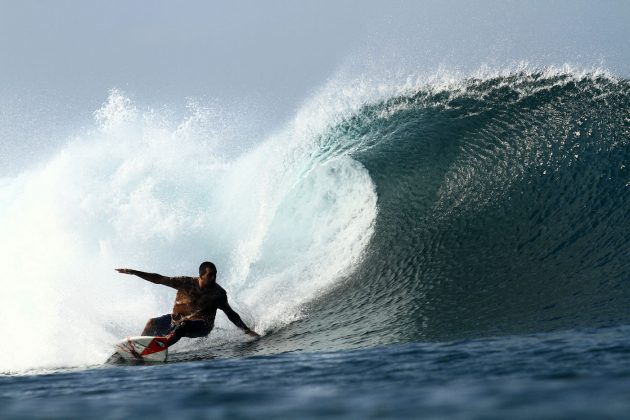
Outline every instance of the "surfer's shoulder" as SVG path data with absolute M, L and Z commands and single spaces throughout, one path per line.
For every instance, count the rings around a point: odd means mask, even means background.
M 195 285 L 197 281 L 197 279 L 193 277 L 187 276 L 179 276 L 175 277 L 172 277 L 173 282 L 179 286 L 180 287 L 182 287 L 187 288 Z

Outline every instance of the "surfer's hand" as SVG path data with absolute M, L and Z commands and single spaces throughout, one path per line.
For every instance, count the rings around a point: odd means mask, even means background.
M 252 330 L 248 330 L 244 332 L 246 333 L 246 334 L 250 336 L 258 338 L 259 337 L 261 336 Z
M 116 271 L 123 274 L 133 274 L 133 270 L 125 268 L 117 268 Z

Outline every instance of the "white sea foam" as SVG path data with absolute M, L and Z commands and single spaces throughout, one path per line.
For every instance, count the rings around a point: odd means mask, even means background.
M 339 156 L 316 164 L 317 142 L 326 115 L 300 115 L 291 125 L 245 152 L 226 154 L 219 126 L 207 131 L 209 115 L 196 109 L 178 125 L 156 111 L 141 111 L 119 91 L 113 91 L 105 105 L 95 113 L 96 127 L 72 139 L 44 163 L 0 182 L 0 264 L 2 268 L 0 310 L 3 325 L 0 349 L 0 372 L 16 372 L 37 368 L 90 365 L 104 361 L 116 339 L 139 332 L 148 317 L 169 313 L 174 291 L 114 272 L 115 267 L 124 266 L 171 275 L 194 275 L 199 262 L 212 259 L 219 268 L 219 281 L 228 291 L 232 303 L 252 326 L 262 332 L 299 318 L 301 305 L 340 279 L 356 264 L 371 235 L 376 213 L 376 192 L 365 168 L 347 156 Z M 226 318 L 219 314 L 217 335 L 232 330 Z

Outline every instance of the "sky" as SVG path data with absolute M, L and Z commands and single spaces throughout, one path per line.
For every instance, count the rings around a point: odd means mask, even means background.
M 255 114 L 261 131 L 272 130 L 290 119 L 307 97 L 340 72 L 430 74 L 440 68 L 452 71 L 471 72 L 483 66 L 500 69 L 525 61 L 534 66 L 571 64 L 583 68 L 602 67 L 621 77 L 630 77 L 630 2 L 622 0 L 584 1 L 379 1 L 373 0 L 263 1 L 108 1 L 60 0 L 52 2 L 25 0 L 0 0 L 0 176 L 13 173 L 40 155 L 54 150 L 74 130 L 91 122 L 94 112 L 107 98 L 110 89 L 120 89 L 139 103 L 155 106 L 166 104 L 181 108 L 189 98 L 198 98 Z

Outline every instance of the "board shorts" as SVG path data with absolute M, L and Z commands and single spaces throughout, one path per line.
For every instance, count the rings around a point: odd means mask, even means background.
M 207 336 L 212 331 L 212 326 L 203 320 L 185 320 L 181 322 L 174 322 L 170 313 L 162 316 L 151 319 L 151 328 L 147 331 L 146 329 L 144 334 L 155 336 L 165 336 L 168 334 L 173 333 L 178 339 L 183 337 L 194 338 Z

